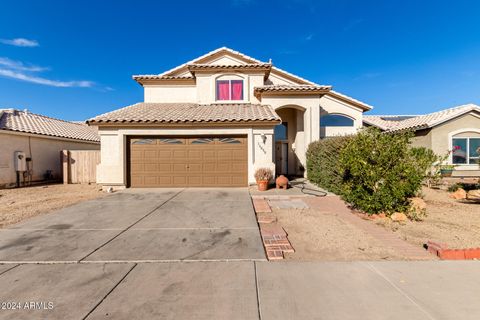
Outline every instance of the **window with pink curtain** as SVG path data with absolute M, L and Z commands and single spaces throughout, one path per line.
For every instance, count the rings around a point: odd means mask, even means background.
M 230 88 L 230 84 L 228 80 L 223 80 L 225 81 L 219 80 L 217 82 L 217 100 L 230 100 L 230 96 L 229 94 Z
M 231 100 L 243 100 L 243 81 L 241 80 L 232 80 L 231 83 Z
M 216 100 L 243 100 L 243 80 L 217 80 L 216 85 Z

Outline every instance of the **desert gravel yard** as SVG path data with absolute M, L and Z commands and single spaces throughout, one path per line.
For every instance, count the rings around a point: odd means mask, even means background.
M 388 228 L 401 235 L 404 240 L 416 245 L 421 246 L 429 240 L 445 243 L 451 248 L 471 248 L 480 247 L 480 204 L 463 200 L 455 200 L 449 197 L 447 191 L 427 188 L 423 188 L 422 193 L 427 206 L 427 216 L 423 221 L 417 222 L 408 221 L 402 224 L 393 222 L 388 219 L 376 219 L 375 222 Z
M 11 189 L 0 189 L 0 228 L 25 220 L 32 217 L 47 213 L 54 210 L 66 207 L 81 201 L 102 197 L 104 194 L 96 184 L 89 185 L 87 184 L 51 184 L 47 185 L 35 186 L 30 187 Z
M 403 260 L 404 258 L 391 249 L 372 237 L 361 229 L 347 223 L 341 218 L 334 213 L 325 214 L 314 209 L 276 209 L 272 212 L 277 218 L 278 222 L 285 230 L 291 243 L 295 250 L 295 253 L 285 253 L 285 259 L 289 260 L 306 261 L 342 261 L 365 260 Z

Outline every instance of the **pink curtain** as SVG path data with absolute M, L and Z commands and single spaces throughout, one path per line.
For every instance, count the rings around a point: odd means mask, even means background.
M 231 83 L 231 100 L 243 100 L 243 81 L 241 80 L 232 80 Z
M 229 100 L 229 81 L 217 81 L 217 100 Z

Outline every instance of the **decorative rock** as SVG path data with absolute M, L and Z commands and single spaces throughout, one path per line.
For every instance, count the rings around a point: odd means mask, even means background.
M 456 192 L 450 193 L 449 197 L 450 197 L 457 200 L 465 199 L 467 197 L 467 193 L 464 189 L 460 188 L 455 191 Z
M 423 212 L 426 210 L 427 206 L 425 202 L 422 198 L 415 197 L 410 199 L 411 209 L 418 213 Z
M 403 213 L 399 212 L 396 212 L 392 214 L 390 218 L 393 220 L 391 221 L 400 222 L 404 222 L 408 220 L 407 216 Z
M 276 188 L 278 189 L 282 189 L 286 190 L 288 188 L 288 184 L 289 180 L 284 175 L 280 175 L 276 180 Z
M 466 194 L 466 199 L 471 200 L 480 201 L 480 190 L 472 190 L 468 191 L 467 196 Z

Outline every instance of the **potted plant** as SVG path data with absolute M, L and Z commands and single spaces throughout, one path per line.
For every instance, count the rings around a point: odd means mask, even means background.
M 256 180 L 259 192 L 260 191 L 266 191 L 268 188 L 268 184 L 271 179 L 272 179 L 273 175 L 272 170 L 268 168 L 258 168 L 255 172 L 254 176 Z
M 454 165 L 441 165 L 440 168 L 440 172 L 442 177 L 451 177 L 452 175 L 452 173 L 455 167 Z

